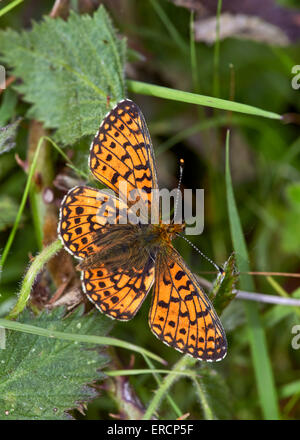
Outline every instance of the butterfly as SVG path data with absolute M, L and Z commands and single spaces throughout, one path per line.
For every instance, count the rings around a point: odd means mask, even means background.
M 125 321 L 133 319 L 153 285 L 152 302 L 149 315 L 149 324 L 153 333 L 164 343 L 199 360 L 216 361 L 223 359 L 227 352 L 227 345 L 225 332 L 219 318 L 212 305 L 193 274 L 172 244 L 172 240 L 184 229 L 184 225 L 171 222 L 167 224 L 163 223 L 158 212 L 157 222 L 153 224 L 149 220 L 149 210 L 159 211 L 159 205 L 153 203 L 152 194 L 154 189 L 158 189 L 157 174 L 153 146 L 143 114 L 137 105 L 128 98 L 119 102 L 105 117 L 91 145 L 89 160 L 90 169 L 94 177 L 109 188 L 110 192 L 86 186 L 78 186 L 71 189 L 64 198 L 61 204 L 58 234 L 66 250 L 81 261 L 77 267 L 81 272 L 83 290 L 90 301 L 102 312 L 112 318 Z M 132 195 L 136 192 L 140 210 L 140 222 L 129 222 L 130 213 L 135 206 Z

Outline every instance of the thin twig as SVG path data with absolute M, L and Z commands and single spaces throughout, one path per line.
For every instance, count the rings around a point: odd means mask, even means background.
M 268 271 L 264 272 L 258 271 L 250 271 L 248 272 L 238 272 L 241 274 L 253 275 L 258 276 L 279 276 L 283 277 L 300 278 L 300 273 L 296 273 L 278 272 L 272 272 Z M 201 271 L 199 273 L 204 274 L 202 275 L 209 274 L 217 274 L 220 272 L 216 271 Z
M 290 306 L 300 306 L 300 299 L 280 297 L 278 296 L 253 292 L 243 291 L 241 290 L 237 290 L 236 298 L 238 299 L 255 301 L 260 302 Z M 199 283 L 208 289 L 212 289 L 212 283 L 201 277 L 197 276 Z

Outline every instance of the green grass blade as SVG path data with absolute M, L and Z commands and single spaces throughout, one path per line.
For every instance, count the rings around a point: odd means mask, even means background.
M 176 28 L 173 24 L 164 10 L 161 6 L 160 3 L 155 0 L 150 0 L 150 4 L 151 3 L 153 8 L 166 28 L 169 34 L 172 39 L 183 53 L 186 53 L 187 47 L 187 46 L 184 40 L 181 36 Z
M 188 372 L 181 371 L 177 371 L 161 369 L 127 369 L 123 370 L 117 370 L 105 371 L 105 374 L 112 377 L 119 376 L 128 376 L 146 374 L 154 374 L 158 373 L 163 374 L 173 374 L 177 375 L 186 376 Z
M 194 93 L 199 91 L 198 86 L 199 88 L 198 73 L 197 56 L 195 43 L 194 26 L 194 11 L 191 11 L 190 16 L 190 58 L 191 66 L 192 80 Z
M 196 375 L 190 370 L 188 370 L 188 367 L 192 367 L 196 360 L 191 358 L 187 356 L 183 356 L 175 365 L 172 371 L 176 371 L 178 373 L 175 375 L 170 373 L 166 375 L 157 389 L 151 401 L 148 406 L 143 418 L 145 420 L 150 420 L 154 414 L 157 410 L 162 400 L 168 392 L 169 388 L 173 385 L 176 380 L 177 374 L 181 372 L 186 374 L 186 376 L 192 379 Z
M 261 408 L 265 419 L 278 419 L 279 417 L 277 398 L 273 375 L 267 348 L 266 337 L 261 322 L 259 314 L 258 305 L 254 302 L 245 302 L 244 306 L 248 325 L 248 331 L 257 387 Z M 248 254 L 234 196 L 231 178 L 229 160 L 229 132 L 228 130 L 226 141 L 226 185 L 228 212 L 232 241 L 236 253 L 237 265 L 240 272 L 249 272 L 250 270 Z M 253 279 L 249 276 L 240 274 L 240 288 L 243 290 L 254 291 Z
M 14 224 L 4 248 L 3 253 L 1 257 L 0 265 L 2 269 L 5 262 L 9 252 L 12 244 L 20 222 L 23 211 L 24 210 L 27 198 L 28 197 L 33 177 L 37 162 L 39 152 L 42 145 L 44 139 L 42 137 L 39 142 L 32 161 L 23 195 L 21 202 Z
M 216 116 L 208 119 L 204 119 L 197 123 L 180 131 L 173 136 L 169 137 L 166 141 L 160 144 L 156 149 L 156 156 L 160 155 L 160 154 L 165 152 L 171 148 L 175 145 L 183 141 L 189 137 L 200 132 L 207 131 L 212 128 L 221 127 L 227 123 L 228 119 L 226 115 Z
M 259 108 L 240 103 L 198 94 L 151 84 L 132 80 L 127 80 L 127 86 L 129 91 L 140 94 L 148 95 L 171 100 L 210 107 L 230 111 L 242 113 L 280 120 L 282 116 L 276 113 L 263 110 Z
M 193 379 L 195 390 L 197 394 L 203 410 L 204 416 L 206 420 L 214 420 L 215 417 L 207 399 L 207 396 L 205 392 L 202 388 L 200 381 L 195 378 Z
M 220 79 L 219 75 L 220 53 L 220 18 L 222 6 L 222 0 L 218 0 L 217 10 L 216 21 L 216 38 L 214 48 L 214 56 L 213 60 L 214 64 L 213 85 L 213 93 L 216 98 L 220 95 Z
M 156 361 L 165 365 L 165 361 L 163 359 L 147 350 L 133 344 L 115 338 L 92 335 L 78 334 L 55 331 L 45 328 L 35 326 L 5 319 L 1 318 L 0 321 L 0 327 L 16 331 L 18 331 L 46 337 L 55 338 L 66 340 L 75 341 L 84 343 L 114 346 L 122 348 L 139 353 L 142 355 L 146 355 Z
M 0 263 L 0 267 L 3 267 L 9 252 L 17 231 L 21 218 L 22 214 L 24 210 L 27 198 L 30 192 L 32 180 L 37 163 L 38 159 L 39 152 L 41 148 L 43 141 L 46 140 L 51 143 L 51 144 L 64 158 L 69 166 L 79 175 L 88 180 L 87 174 L 75 167 L 67 156 L 50 137 L 44 136 L 40 138 L 40 139 L 32 161 L 28 175 L 27 181 L 17 215 L 12 229 L 5 246 L 1 258 Z
M 0 17 L 5 15 L 8 12 L 18 5 L 24 1 L 25 0 L 14 0 L 7 5 L 3 7 L 0 11 Z
M 169 393 L 168 395 L 167 393 L 167 399 L 175 414 L 176 414 L 177 418 L 182 416 L 183 413 L 178 406 Z M 160 386 L 162 381 L 162 380 L 159 373 L 155 372 L 152 372 L 153 376 L 158 386 Z M 148 366 L 150 370 L 154 370 L 154 367 L 150 359 L 146 356 L 144 356 L 144 359 Z

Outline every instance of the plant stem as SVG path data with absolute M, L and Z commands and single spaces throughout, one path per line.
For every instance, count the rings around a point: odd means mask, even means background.
M 25 0 L 15 0 L 13 1 L 7 5 L 3 7 L 0 11 L 0 17 L 4 15 L 18 5 L 24 1 Z
M 200 381 L 195 378 L 193 380 L 196 390 L 197 393 L 203 409 L 204 416 L 206 420 L 214 420 L 215 418 L 212 410 L 210 407 L 208 402 L 204 391 L 201 387 L 199 382 Z
M 21 218 L 26 202 L 30 189 L 33 176 L 36 166 L 39 152 L 44 139 L 42 137 L 39 141 L 37 148 L 35 152 L 29 172 L 26 184 L 21 202 L 14 224 L 7 241 L 2 254 L 0 262 L 0 267 L 1 265 L 2 269 L 5 262 L 9 252 L 19 225 Z
M 150 420 L 159 407 L 161 401 L 168 390 L 174 383 L 178 375 L 171 374 L 169 373 L 163 380 L 161 384 L 156 391 L 153 398 L 150 403 L 144 415 L 143 420 Z M 187 356 L 183 356 L 175 365 L 173 371 L 181 372 L 185 373 L 186 377 L 193 378 L 195 373 L 191 371 L 188 371 L 186 367 L 191 365 L 191 364 L 196 362 L 196 360 L 191 358 Z
M 190 18 L 190 58 L 191 64 L 192 78 L 193 88 L 194 92 L 198 92 L 198 76 L 197 57 L 195 44 L 194 31 L 194 11 L 191 11 Z
M 216 98 L 220 96 L 220 88 L 219 71 L 220 49 L 220 18 L 222 6 L 222 0 L 218 0 L 217 10 L 216 23 L 216 37 L 214 49 L 214 64 L 213 85 L 213 94 Z
M 181 51 L 185 54 L 187 49 L 186 43 L 177 30 L 161 6 L 160 3 L 155 0 L 150 0 L 152 6 L 156 12 L 162 22 L 166 28 L 169 34 L 172 39 L 177 45 Z
M 168 394 L 167 397 L 167 399 L 174 411 L 177 416 L 177 417 L 181 417 L 182 413 L 182 412 L 175 402 L 172 397 Z M 157 384 L 159 387 L 161 384 L 162 380 L 158 372 L 157 371 L 152 373 Z M 144 356 L 144 359 L 150 369 L 154 370 L 154 367 L 150 359 L 147 358 L 149 357 Z
M 62 247 L 60 240 L 56 240 L 55 242 L 43 249 L 41 253 L 35 257 L 33 262 L 29 268 L 24 278 L 20 292 L 18 300 L 14 307 L 10 312 L 7 318 L 10 319 L 14 319 L 22 312 L 26 305 L 29 299 L 33 283 L 38 273 L 42 270 L 44 265 L 48 262 L 50 258 L 58 252 Z

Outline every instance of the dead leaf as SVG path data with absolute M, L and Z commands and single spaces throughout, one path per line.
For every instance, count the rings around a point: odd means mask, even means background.
M 287 46 L 290 42 L 288 38 L 280 28 L 264 21 L 258 17 L 239 14 L 234 15 L 229 13 L 224 13 L 220 15 L 219 36 L 221 40 L 231 37 L 243 38 L 261 42 L 272 45 L 283 46 Z M 204 42 L 208 44 L 213 44 L 216 39 L 216 17 L 212 17 L 196 21 L 194 26 L 195 32 L 195 40 Z

